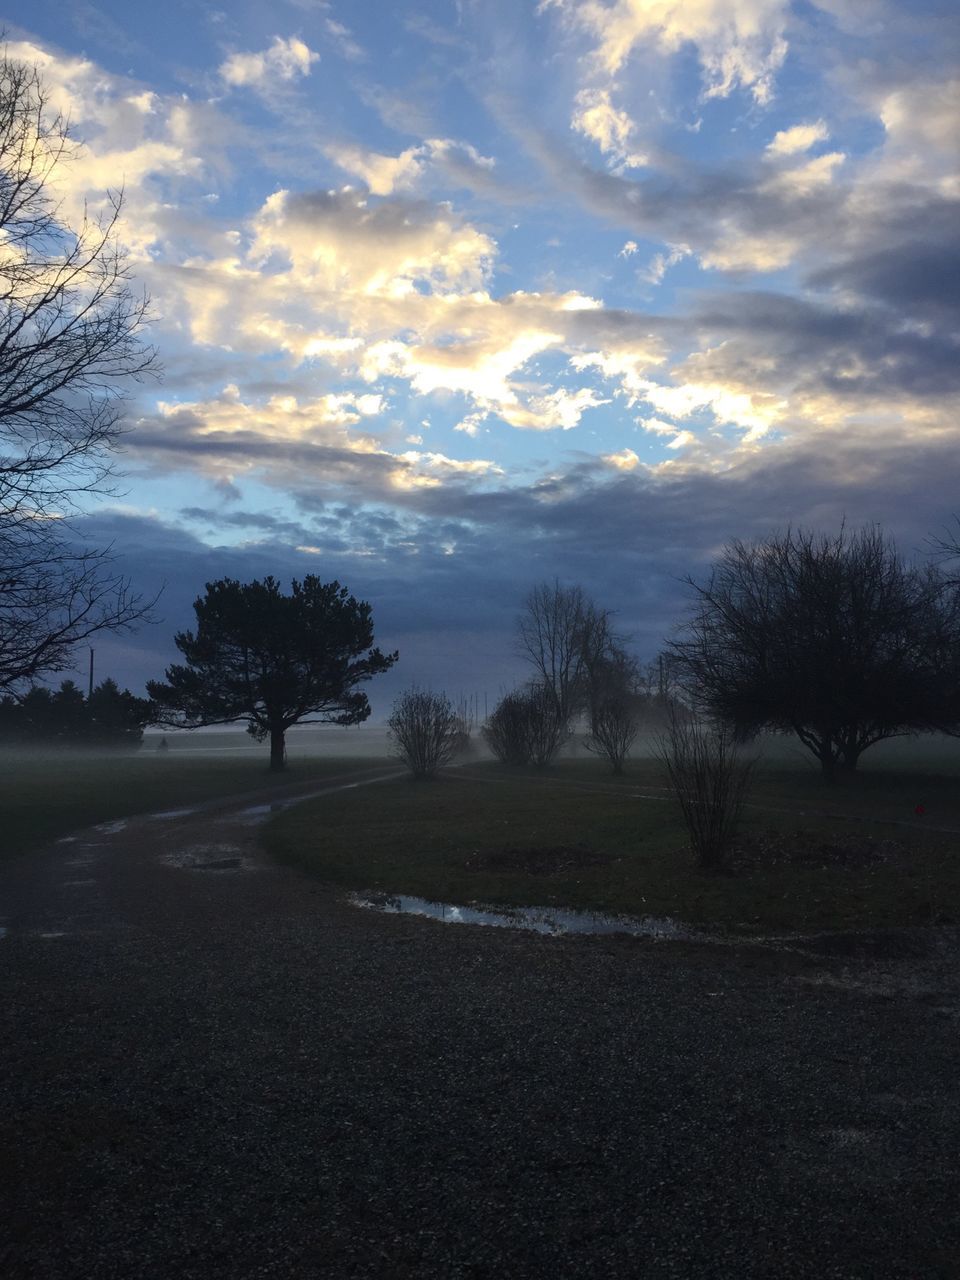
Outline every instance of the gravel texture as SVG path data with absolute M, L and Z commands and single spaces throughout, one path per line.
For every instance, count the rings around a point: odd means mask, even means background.
M 708 945 L 619 938 L 553 938 L 365 912 L 293 870 L 270 866 L 257 849 L 257 828 L 234 807 L 92 831 L 0 869 L 1 1120 L 0 1275 L 14 1277 L 492 1277 L 577 1276 L 956 1277 L 960 1255 L 960 1091 L 957 1068 L 960 942 L 951 931 L 777 940 L 760 945 Z

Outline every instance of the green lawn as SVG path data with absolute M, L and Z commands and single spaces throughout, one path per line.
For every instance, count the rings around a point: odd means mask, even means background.
M 266 753 L 239 751 L 233 756 L 180 755 L 174 748 L 167 753 L 144 751 L 128 755 L 88 754 L 51 754 L 29 758 L 11 752 L 0 755 L 0 816 L 2 820 L 0 851 L 5 856 L 17 855 L 57 837 L 98 822 L 158 810 L 175 809 L 218 797 L 258 792 L 357 769 L 368 769 L 384 762 L 368 757 L 297 758 L 282 774 L 269 773 Z
M 847 785 L 827 787 L 812 770 L 773 766 L 759 769 L 742 826 L 739 865 L 733 876 L 705 876 L 695 868 L 681 823 L 654 761 L 636 761 L 629 775 L 616 780 L 596 760 L 572 760 L 545 772 L 519 774 L 482 762 L 424 784 L 405 779 L 304 804 L 270 821 L 263 836 L 268 850 L 279 859 L 300 865 L 326 881 L 356 889 L 408 893 L 446 902 L 566 906 L 635 915 L 667 915 L 691 922 L 748 930 L 899 925 L 960 918 L 960 837 L 933 831 L 934 826 L 960 827 L 960 785 L 956 776 L 869 769 Z M 920 820 L 913 815 L 918 802 L 927 810 Z

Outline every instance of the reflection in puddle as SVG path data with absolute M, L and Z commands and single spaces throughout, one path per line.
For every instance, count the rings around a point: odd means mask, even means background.
M 88 887 L 96 884 L 96 880 L 92 878 L 85 879 L 79 879 L 62 882 L 63 887 Z
M 125 830 L 128 824 L 127 820 L 123 819 L 96 825 L 94 830 L 102 834 L 114 834 Z
M 0 926 L 0 940 L 6 937 L 8 931 L 6 927 Z
M 76 842 L 79 838 L 75 835 L 68 835 L 57 840 L 56 843 L 59 844 L 67 844 Z
M 566 909 L 545 907 L 492 908 L 457 906 L 405 895 L 370 894 L 364 895 L 353 894 L 348 898 L 352 905 L 389 913 L 420 915 L 447 923 L 460 923 L 521 929 L 554 936 L 570 934 L 619 934 L 662 939 L 693 939 L 703 936 L 671 919 L 654 917 L 633 918 L 612 916 Z
M 154 821 L 171 820 L 191 815 L 197 812 L 195 808 L 182 808 L 166 811 L 158 812 L 147 815 L 148 820 Z

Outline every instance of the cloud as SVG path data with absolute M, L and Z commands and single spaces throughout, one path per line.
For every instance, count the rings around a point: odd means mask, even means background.
M 420 285 L 434 292 L 451 292 L 481 287 L 487 277 L 495 247 L 492 241 L 449 210 L 404 200 L 370 203 L 361 195 L 350 191 L 295 193 L 282 190 L 269 197 L 252 221 L 253 239 L 249 256 L 252 262 L 261 266 L 276 258 L 289 265 L 304 284 L 333 291 L 384 295 L 398 300 L 415 293 Z
M 495 161 L 481 155 L 473 146 L 450 139 L 430 138 L 422 144 L 410 147 L 395 156 L 369 150 L 358 145 L 346 143 L 327 146 L 327 153 L 343 170 L 359 178 L 373 195 L 385 196 L 416 186 L 430 167 L 439 168 L 447 176 L 481 190 L 497 189 L 490 177 Z
M 768 155 L 779 157 L 807 151 L 818 142 L 827 140 L 830 136 L 826 124 L 821 119 L 813 123 L 796 125 L 784 130 L 778 131 L 766 149 Z
M 571 23 L 587 32 L 596 40 L 589 58 L 598 75 L 616 76 L 640 46 L 653 46 L 666 55 L 678 54 L 689 44 L 695 45 L 703 76 L 705 97 L 725 97 L 737 88 L 747 89 L 758 103 L 766 103 L 772 95 L 774 77 L 786 58 L 787 46 L 785 35 L 789 10 L 787 0 L 613 0 L 613 4 L 592 0 L 545 0 L 540 10 L 559 9 Z
M 619 167 L 632 168 L 644 167 L 650 162 L 644 153 L 633 150 L 636 127 L 626 111 L 614 107 L 610 98 L 610 90 L 587 88 L 578 93 L 571 127 L 596 143 L 604 154 L 609 156 Z
M 276 35 L 270 47 L 262 52 L 244 53 L 240 52 L 232 54 L 220 65 L 219 72 L 224 82 L 233 87 L 247 87 L 259 90 L 272 88 L 278 83 L 289 83 L 300 77 L 308 76 L 313 63 L 318 60 L 320 55 L 311 49 L 298 37 L 285 38 Z
M 525 674 L 513 655 L 513 622 L 519 603 L 532 584 L 556 573 L 565 582 L 581 582 L 599 603 L 617 612 L 618 623 L 642 657 L 653 657 L 692 601 L 682 577 L 702 577 L 721 546 L 733 537 L 758 538 L 789 524 L 832 531 L 844 514 L 851 527 L 879 520 L 909 558 L 915 557 L 928 533 L 946 526 L 956 507 L 956 445 L 945 439 L 919 451 L 896 430 L 878 431 L 870 441 L 839 436 L 829 451 L 815 441 L 789 441 L 745 457 L 724 473 L 679 464 L 659 473 L 639 462 L 625 468 L 602 458 L 557 475 L 555 481 L 482 491 L 439 486 L 407 492 L 404 510 L 357 506 L 306 495 L 295 520 L 254 511 L 192 508 L 183 515 L 203 538 L 149 515 L 106 510 L 84 521 L 77 533 L 92 546 L 112 543 L 122 551 L 120 565 L 142 590 L 168 583 L 161 605 L 163 625 L 144 629 L 114 650 L 106 637 L 97 656 L 134 689 L 176 659 L 173 633 L 194 623 L 190 605 L 206 582 L 228 575 L 245 581 L 272 573 L 285 582 L 313 571 L 326 580 L 337 578 L 373 606 L 379 644 L 402 651 L 395 686 L 377 683 L 369 688 L 378 716 L 386 714 L 395 691 L 417 678 L 463 682 L 466 670 L 481 691 L 509 687 Z
M 344 144 L 329 147 L 326 152 L 343 170 L 360 178 L 372 195 L 390 195 L 396 190 L 411 187 L 421 175 L 426 149 L 419 146 L 411 147 L 396 156 L 374 152 L 355 145 Z
M 602 460 L 613 468 L 623 471 L 632 471 L 639 465 L 639 457 L 631 448 L 625 448 L 616 453 L 602 455 Z

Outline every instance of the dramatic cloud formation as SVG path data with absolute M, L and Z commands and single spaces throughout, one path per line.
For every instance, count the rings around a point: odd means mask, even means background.
M 269 15 L 197 12 L 174 38 L 158 11 L 130 13 L 128 45 L 93 23 L 81 52 L 53 22 L 9 30 L 10 54 L 42 68 L 51 107 L 71 119 L 77 150 L 57 176 L 64 217 L 98 216 L 123 186 L 122 236 L 136 281 L 150 292 L 165 381 L 131 389 L 124 506 L 91 507 L 83 532 L 121 547 L 128 571 L 148 589 L 166 578 L 169 633 L 209 576 L 322 573 L 370 596 L 404 659 L 391 681 L 453 679 L 468 659 L 491 694 L 518 675 L 509 635 L 518 599 L 540 577 L 581 581 L 619 613 L 643 654 L 653 654 L 683 606 L 682 575 L 702 570 L 728 537 L 749 537 L 785 523 L 880 520 L 913 551 L 956 510 L 960 450 L 960 173 L 955 149 L 960 87 L 941 8 L 823 0 L 542 0 L 539 6 L 459 5 L 431 18 L 409 5 L 357 10 L 336 4 L 282 6 Z M 134 685 L 155 674 L 170 641 L 146 634 L 115 646 L 117 666 Z

